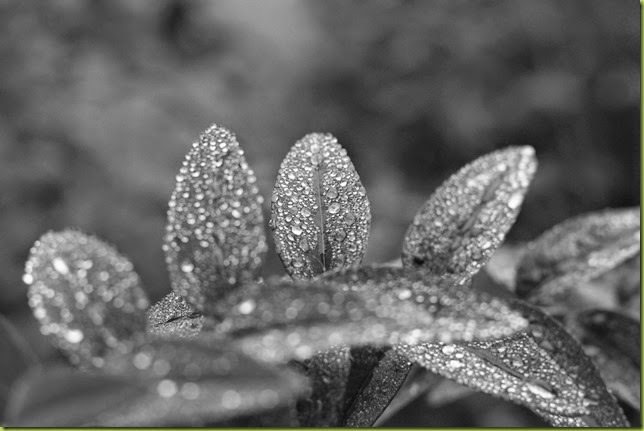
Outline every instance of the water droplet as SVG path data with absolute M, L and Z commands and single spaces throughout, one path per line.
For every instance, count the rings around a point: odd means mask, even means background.
M 307 252 L 310 249 L 309 246 L 308 240 L 306 238 L 302 238 L 299 242 L 299 246 L 300 248 L 303 252 Z
M 299 235 L 303 233 L 302 228 L 298 225 L 293 225 L 291 229 L 291 230 L 294 235 Z
M 238 408 L 241 404 L 241 398 L 240 394 L 236 391 L 232 390 L 228 390 L 223 393 L 222 399 L 222 406 L 227 409 L 233 410 Z
M 194 269 L 194 265 L 189 261 L 183 261 L 180 266 L 181 271 L 185 273 L 189 273 L 193 271 Z
M 531 382 L 527 382 L 529 383 L 526 383 L 526 387 L 529 391 L 535 395 L 539 396 L 546 399 L 551 399 L 555 398 L 555 394 L 551 392 L 545 388 L 536 383 Z
M 454 353 L 456 349 L 455 346 L 451 345 L 444 345 L 441 350 L 443 354 L 452 354 Z
M 77 329 L 72 329 L 68 331 L 67 331 L 64 336 L 67 341 L 74 344 L 80 343 L 84 338 L 84 335 L 82 331 Z
M 461 368 L 464 366 L 464 363 L 460 361 L 456 360 L 450 360 L 447 364 L 448 368 L 452 369 Z
M 296 268 L 300 268 L 304 266 L 304 263 L 302 259 L 298 257 L 293 262 L 293 266 Z
M 520 358 L 513 358 L 511 363 L 512 363 L 513 366 L 518 367 L 522 367 L 524 364 L 523 360 Z
M 330 199 L 334 199 L 337 198 L 338 194 L 338 193 L 335 187 L 331 186 L 333 187 L 330 187 L 326 194 L 326 197 Z
M 302 211 L 301 209 L 300 213 L 303 218 L 306 218 L 310 216 L 311 215 L 311 211 L 307 208 L 302 208 Z
M 408 289 L 406 289 L 399 292 L 398 297 L 401 300 L 405 300 L 411 298 L 412 294 L 412 292 Z
M 164 398 L 169 398 L 173 396 L 177 393 L 177 385 L 174 381 L 167 379 L 163 379 L 165 380 L 160 381 L 157 387 L 157 391 L 160 396 Z
M 340 209 L 340 205 L 336 202 L 334 202 L 328 207 L 328 211 L 330 214 L 334 214 L 338 213 Z
M 31 274 L 27 273 L 25 273 L 22 278 L 23 282 L 28 285 L 31 285 L 33 282 L 33 277 Z
M 512 194 L 507 203 L 507 206 L 512 209 L 516 209 L 520 207 L 523 201 L 523 193 L 519 192 Z
M 345 224 L 350 226 L 351 225 L 355 222 L 356 218 L 353 213 L 347 213 L 344 218 L 344 220 Z
M 69 268 L 68 266 L 63 259 L 57 257 L 52 260 L 52 264 L 55 270 L 59 273 L 63 275 L 65 275 L 69 273 Z
M 338 230 L 335 235 L 335 239 L 338 241 L 343 241 L 346 237 L 346 232 L 343 230 Z

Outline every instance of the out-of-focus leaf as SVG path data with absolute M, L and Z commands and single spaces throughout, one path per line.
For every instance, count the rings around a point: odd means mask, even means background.
M 434 408 L 437 408 L 455 401 L 470 395 L 475 392 L 470 388 L 460 384 L 452 380 L 442 378 L 427 394 L 426 398 L 428 405 Z
M 303 379 L 290 372 L 276 370 L 237 353 L 227 345 L 213 346 L 182 340 L 157 340 L 144 344 L 128 355 L 114 355 L 109 362 L 109 375 L 82 373 L 69 370 L 58 370 L 30 376 L 19 386 L 12 398 L 9 411 L 10 424 L 26 426 L 193 426 L 208 424 L 228 423 L 238 416 L 257 424 L 252 416 L 263 412 L 269 414 L 294 404 L 297 396 L 304 390 Z M 271 425 L 292 425 L 289 415 L 280 414 L 274 418 L 281 421 Z
M 0 356 L 0 422 L 2 420 L 12 383 L 31 367 L 39 366 L 38 359 L 25 340 L 20 335 L 13 325 L 0 314 L 0 350 L 2 353 Z
M 261 204 L 262 199 L 255 184 L 256 180 L 233 133 L 214 124 L 203 133 L 188 153 L 177 177 L 177 182 L 169 203 L 168 218 L 164 247 L 168 267 L 174 291 L 184 298 L 198 311 L 214 309 L 221 298 L 238 285 L 255 279 L 266 249 L 266 242 Z
M 284 362 L 290 359 L 305 359 L 317 352 L 335 345 L 386 345 L 427 341 L 454 342 L 505 336 L 526 327 L 526 321 L 503 301 L 444 280 L 433 280 L 425 272 L 411 272 L 400 269 L 376 267 L 363 267 L 338 271 L 309 282 L 293 282 L 269 281 L 263 285 L 247 285 L 233 292 L 230 301 L 238 305 L 233 306 L 214 329 L 214 334 L 229 337 L 247 354 L 268 361 Z M 262 301 L 247 298 L 262 298 Z
M 172 292 L 150 307 L 147 313 L 148 321 L 148 332 L 154 335 L 168 337 L 190 338 L 198 335 L 204 325 L 205 317 L 200 313 L 195 311 L 184 299 L 174 292 Z
M 145 313 L 149 303 L 130 261 L 104 242 L 76 231 L 65 231 L 45 234 L 36 242 L 31 250 L 23 279 L 29 286 L 29 304 L 40 324 L 42 333 L 49 336 L 57 346 L 64 350 L 73 362 L 85 367 L 103 367 L 105 355 L 114 350 L 128 352 L 145 331 L 146 322 Z
M 352 427 L 363 427 L 372 426 L 389 405 L 406 379 L 412 364 L 408 359 L 397 352 L 388 348 L 383 353 L 381 357 L 373 367 L 368 367 L 368 361 L 365 368 L 369 373 L 363 381 L 363 385 L 347 407 L 344 420 L 342 425 Z M 368 350 L 361 352 L 368 354 Z M 357 365 L 355 360 L 352 365 Z
M 272 198 L 272 213 L 271 224 L 278 253 L 288 273 L 296 279 L 309 279 L 331 269 L 360 263 L 365 251 L 371 220 L 369 204 L 365 190 L 346 152 L 331 134 L 308 134 L 296 143 L 286 156 L 281 165 Z
M 559 303 L 573 305 L 574 301 L 564 301 L 578 285 L 583 287 L 586 282 L 607 272 L 640 252 L 640 207 L 627 209 L 608 210 L 587 214 L 567 220 L 551 229 L 529 244 L 517 271 L 517 294 L 534 303 L 545 306 Z
M 340 346 L 323 352 L 318 353 L 305 361 L 292 361 L 290 364 L 308 377 L 311 384 L 311 392 L 308 397 L 299 401 L 297 407 L 299 426 L 337 426 L 343 411 L 343 402 L 346 382 L 349 376 L 350 364 L 349 346 Z
M 579 332 L 578 337 L 581 341 L 587 355 L 591 357 L 602 375 L 607 385 L 616 396 L 639 411 L 640 403 L 640 324 L 633 319 L 605 310 L 589 310 L 577 316 L 578 327 Z
M 126 377 L 82 372 L 65 368 L 56 368 L 44 371 L 39 369 L 29 372 L 16 382 L 10 398 L 4 424 L 9 426 L 32 427 L 86 426 L 96 424 L 98 416 L 111 410 L 115 411 L 122 406 L 135 402 L 147 392 L 145 384 L 139 380 Z
M 511 291 L 515 290 L 516 276 L 518 266 L 525 250 L 525 244 L 520 244 L 510 245 L 504 244 L 495 251 L 484 268 L 488 275 L 497 283 L 501 284 Z
M 524 405 L 554 424 L 571 423 L 583 424 L 587 426 L 628 426 L 622 410 L 607 389 L 592 361 L 585 354 L 577 342 L 553 319 L 541 312 L 517 301 L 514 305 L 514 309 L 521 312 L 530 322 L 528 329 L 513 335 L 496 340 L 470 342 L 465 344 L 435 344 L 401 345 L 394 348 L 414 361 L 437 373 L 478 390 Z
M 534 174 L 537 164 L 533 147 L 526 146 L 509 148 L 491 153 L 472 162 L 453 175 L 436 190 L 416 215 L 405 236 L 402 255 L 403 266 L 408 268 L 423 267 L 435 275 L 454 275 L 463 280 L 468 279 L 486 263 L 494 251 L 502 242 L 506 234 L 516 219 L 529 184 Z

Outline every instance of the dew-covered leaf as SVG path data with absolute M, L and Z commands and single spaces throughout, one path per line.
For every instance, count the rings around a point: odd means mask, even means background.
M 164 249 L 173 289 L 199 311 L 215 307 L 218 301 L 238 285 L 254 279 L 261 264 L 266 247 L 262 210 L 262 199 L 255 184 L 256 180 L 233 133 L 217 125 L 213 125 L 205 131 L 187 154 L 179 173 L 174 191 L 169 202 L 168 221 L 164 244 Z
M 467 165 L 453 175 L 436 190 L 416 215 L 405 236 L 402 255 L 403 265 L 408 268 L 422 267 L 437 275 L 454 275 L 464 280 L 469 278 L 485 264 L 495 250 L 503 241 L 506 234 L 516 219 L 529 184 L 535 172 L 537 164 L 533 147 L 526 146 L 507 148 L 484 156 Z
M 579 286 L 611 270 L 640 252 L 640 207 L 624 209 L 608 210 L 587 214 L 567 220 L 550 229 L 528 245 L 517 272 L 517 294 L 541 305 L 559 303 Z
M 309 279 L 331 269 L 360 263 L 365 251 L 371 220 L 369 204 L 365 190 L 353 165 L 346 152 L 331 134 L 308 134 L 294 145 L 281 164 L 272 198 L 271 211 L 271 224 L 278 253 L 288 273 L 296 279 Z
M 349 350 L 349 346 L 340 346 L 315 354 L 310 358 L 303 361 L 293 361 L 289 364 L 295 369 L 306 375 L 311 385 L 311 391 L 308 397 L 302 399 L 297 403 L 298 425 L 303 427 L 312 426 L 338 426 L 343 410 L 343 400 L 345 393 L 345 386 L 348 378 L 351 363 Z
M 372 348 L 368 347 L 361 350 L 354 349 L 352 368 L 357 367 L 364 363 L 365 374 L 362 385 L 352 399 L 346 399 L 346 411 L 342 426 L 357 427 L 365 427 L 372 426 L 389 405 L 406 379 L 412 365 L 408 359 L 397 352 L 388 348 L 381 350 L 382 354 L 377 356 L 377 362 L 370 367 L 369 360 L 362 360 L 354 357 L 358 354 L 367 355 L 378 352 L 371 352 Z
M 133 344 L 145 331 L 146 324 L 145 311 L 149 305 L 138 276 L 129 260 L 120 254 L 112 247 L 94 237 L 71 230 L 45 234 L 36 242 L 31 250 L 23 280 L 28 286 L 29 304 L 41 326 L 41 332 L 49 337 L 70 357 L 71 361 L 84 367 L 103 367 L 105 355 L 111 351 L 128 352 Z
M 305 359 L 317 352 L 335 345 L 386 345 L 427 341 L 439 341 L 449 342 L 497 337 L 511 334 L 525 327 L 527 322 L 503 301 L 444 280 L 435 280 L 423 272 L 410 272 L 400 269 L 376 267 L 362 267 L 338 271 L 309 282 L 268 281 L 262 285 L 246 285 L 234 292 L 229 300 L 239 305 L 233 306 L 214 329 L 214 334 L 229 337 L 247 354 L 264 360 L 281 362 L 291 359 Z
M 172 292 L 150 307 L 147 313 L 148 321 L 148 333 L 158 336 L 169 337 L 190 338 L 199 334 L 203 328 L 205 317 L 200 313 L 195 311 L 184 299 L 174 292 Z
M 464 344 L 444 344 L 440 343 L 394 346 L 398 351 L 434 372 L 476 389 L 526 406 L 555 425 L 563 423 L 575 423 L 590 426 L 628 426 L 622 410 L 607 389 L 592 361 L 585 354 L 577 342 L 553 319 L 541 312 L 517 301 L 514 305 L 514 309 L 521 312 L 530 322 L 528 329 L 507 337 L 495 340 L 469 342 Z
M 605 310 L 590 310 L 577 315 L 579 337 L 587 355 L 591 357 L 599 370 L 607 385 L 615 395 L 635 409 L 640 410 L 640 347 L 640 323 L 625 316 Z
M 0 350 L 3 354 L 0 354 L 0 421 L 2 421 L 5 408 L 11 387 L 14 381 L 31 367 L 39 366 L 38 359 L 27 343 L 12 324 L 0 314 Z

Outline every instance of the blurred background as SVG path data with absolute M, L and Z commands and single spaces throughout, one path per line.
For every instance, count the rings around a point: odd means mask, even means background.
M 556 223 L 577 214 L 602 208 L 639 205 L 639 117 L 640 77 L 639 4 L 631 0 L 376 1 L 252 0 L 181 1 L 175 0 L 0 0 L 0 312 L 17 324 L 41 356 L 54 355 L 40 335 L 28 308 L 21 274 L 31 244 L 47 230 L 76 227 L 107 240 L 132 259 L 153 301 L 170 291 L 161 245 L 167 202 L 174 185 L 174 177 L 189 146 L 209 124 L 216 122 L 236 132 L 266 198 L 270 195 L 279 165 L 292 143 L 310 131 L 332 132 L 348 151 L 368 192 L 374 217 L 366 261 L 385 261 L 398 257 L 404 232 L 418 208 L 436 187 L 462 165 L 487 152 L 510 145 L 533 145 L 541 165 L 508 241 L 527 241 Z M 264 272 L 282 272 L 278 258 L 272 249 Z M 400 425 L 442 425 L 411 417 Z M 509 425 L 522 425 L 521 416 L 510 416 Z

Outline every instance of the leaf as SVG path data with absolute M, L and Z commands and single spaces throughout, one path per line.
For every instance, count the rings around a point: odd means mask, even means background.
M 0 355 L 0 421 L 2 421 L 5 408 L 11 387 L 16 379 L 31 367 L 35 367 L 39 365 L 39 361 L 35 354 L 24 339 L 10 322 L 0 314 L 0 351 L 2 351 L 2 355 Z
M 302 427 L 313 426 L 337 426 L 341 418 L 345 388 L 349 373 L 350 359 L 348 346 L 338 346 L 326 351 L 315 354 L 309 359 L 302 361 L 293 361 L 288 364 L 295 369 L 306 375 L 311 383 L 311 392 L 308 397 L 300 400 L 297 405 L 298 417 L 298 425 Z
M 44 234 L 36 243 L 31 250 L 23 280 L 29 287 L 29 304 L 41 326 L 41 332 L 51 338 L 55 344 L 65 352 L 73 363 L 86 367 L 103 367 L 105 354 L 113 350 L 128 352 L 145 331 L 145 311 L 148 307 L 148 301 L 130 261 L 110 246 L 94 237 L 72 230 Z
M 580 285 L 609 271 L 640 252 L 640 208 L 628 208 L 629 209 L 607 210 L 587 214 L 564 221 L 543 234 L 529 245 L 517 271 L 517 294 L 531 302 L 543 305 L 560 303 Z
M 406 379 L 412 364 L 406 357 L 391 349 L 387 348 L 373 367 L 363 367 L 369 373 L 363 381 L 363 385 L 351 401 L 347 409 L 342 426 L 355 427 L 365 427 L 372 426 L 389 405 Z M 361 361 L 352 361 L 352 367 L 359 365 Z M 362 354 L 369 354 L 369 348 L 362 350 Z
M 151 306 L 147 313 L 148 321 L 148 333 L 158 336 L 169 337 L 191 338 L 198 335 L 204 326 L 205 316 L 194 310 L 184 299 L 172 291 L 158 302 Z
M 241 284 L 255 279 L 267 247 L 263 223 L 262 200 L 255 183 L 256 179 L 246 160 L 234 134 L 220 126 L 212 125 L 200 137 L 188 153 L 177 177 L 177 182 L 169 203 L 168 222 L 164 243 L 164 249 L 173 289 L 198 311 L 214 309 L 221 298 Z
M 423 267 L 436 276 L 453 275 L 463 280 L 471 278 L 487 261 L 495 250 L 503 241 L 506 234 L 516 219 L 529 184 L 536 170 L 537 164 L 532 146 L 506 148 L 484 156 L 465 166 L 441 185 L 417 213 L 405 236 L 402 255 L 403 266 L 408 268 Z
M 514 305 L 514 309 L 521 312 L 530 322 L 529 328 L 516 334 L 496 340 L 470 342 L 463 344 L 424 344 L 395 346 L 394 348 L 415 362 L 437 373 L 480 391 L 524 405 L 557 426 L 564 423 L 584 424 L 588 426 L 628 426 L 622 411 L 605 386 L 596 368 L 577 343 L 555 320 L 525 304 L 518 301 Z
M 640 337 L 640 324 L 634 320 L 606 310 L 590 310 L 577 315 L 577 322 L 579 326 L 576 332 L 584 347 L 586 354 L 592 358 L 607 385 L 615 395 L 635 409 L 640 410 L 640 354 L 641 350 Z
M 97 426 L 192 426 L 230 421 L 236 417 L 245 417 L 262 412 L 270 412 L 292 404 L 304 388 L 302 379 L 292 373 L 277 371 L 232 351 L 228 345 L 212 346 L 181 340 L 156 340 L 140 346 L 129 355 L 114 355 L 109 362 L 111 375 L 95 375 L 68 371 L 45 374 L 28 380 L 14 402 L 13 423 L 46 426 L 92 425 Z
M 331 134 L 308 134 L 294 145 L 281 164 L 272 198 L 271 209 L 271 223 L 277 251 L 288 273 L 296 279 L 309 279 L 331 269 L 360 263 L 364 254 L 369 232 L 371 218 L 368 199 L 364 188 L 346 152 Z
M 499 299 L 444 281 L 433 281 L 425 272 L 412 272 L 391 268 L 365 267 L 338 271 L 309 282 L 289 282 L 270 280 L 263 285 L 247 285 L 232 293 L 230 301 L 236 304 L 213 330 L 214 335 L 230 337 L 246 354 L 267 361 L 284 362 L 291 359 L 304 359 L 331 346 L 345 344 L 350 345 L 412 343 L 423 341 L 439 341 L 450 342 L 497 337 L 511 334 L 525 327 L 526 321 Z

